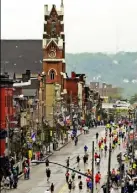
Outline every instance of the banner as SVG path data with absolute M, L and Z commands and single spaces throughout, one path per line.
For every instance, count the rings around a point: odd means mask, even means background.
M 32 150 L 28 150 L 28 156 L 30 160 L 32 157 Z

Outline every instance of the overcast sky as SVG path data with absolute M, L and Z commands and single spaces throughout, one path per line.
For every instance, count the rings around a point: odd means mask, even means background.
M 137 0 L 64 0 L 65 10 L 65 22 L 66 44 L 66 52 L 97 52 L 101 51 L 105 52 L 126 51 L 137 51 Z M 43 31 L 44 11 L 44 4 L 56 4 L 59 6 L 61 0 L 1 0 L 2 7 L 2 11 L 1 15 L 2 19 L 1 23 L 2 27 L 1 34 L 2 32 L 2 39 L 41 39 Z

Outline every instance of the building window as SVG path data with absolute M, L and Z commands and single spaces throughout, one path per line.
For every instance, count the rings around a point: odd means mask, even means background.
M 53 80 L 55 79 L 55 74 L 54 70 L 51 70 L 50 73 L 50 79 Z

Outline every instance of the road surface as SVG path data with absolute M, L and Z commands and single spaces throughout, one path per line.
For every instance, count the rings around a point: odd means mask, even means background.
M 69 193 L 68 188 L 66 183 L 65 182 L 65 175 L 66 169 L 56 165 L 50 164 L 51 174 L 51 176 L 50 183 L 47 182 L 45 170 L 45 164 L 41 164 L 37 166 L 33 166 L 31 173 L 30 180 L 25 180 L 22 178 L 19 180 L 18 189 L 7 191 L 10 193 L 44 193 L 45 190 L 49 187 L 52 182 L 55 186 L 55 193 Z M 95 134 L 96 132 L 100 132 L 100 136 L 104 136 L 104 128 L 102 127 L 98 127 L 98 128 L 90 130 L 90 133 L 85 135 L 83 134 L 79 137 L 79 141 L 77 147 L 76 145 L 75 147 L 73 142 L 70 143 L 65 147 L 59 151 L 54 153 L 48 160 L 53 161 L 66 165 L 66 161 L 67 157 L 70 157 L 70 167 L 77 169 L 76 158 L 78 154 L 81 158 L 81 161 L 80 166 L 81 172 L 84 172 L 88 170 L 86 169 L 91 169 L 91 161 L 92 141 L 95 140 Z M 101 183 L 105 180 L 107 171 L 108 163 L 108 158 L 103 156 L 101 161 L 101 165 L 100 169 L 102 177 L 102 181 Z M 85 145 L 87 145 L 89 149 L 88 154 L 89 152 L 89 161 L 86 167 L 84 169 L 84 166 L 82 158 L 84 154 L 84 150 L 83 149 Z M 121 145 L 121 149 L 120 151 L 119 146 L 112 154 L 112 158 L 111 167 L 113 168 L 117 167 L 117 163 L 116 156 L 118 152 L 123 150 L 123 145 Z M 83 188 L 82 193 L 86 193 L 87 191 L 86 186 L 86 182 L 85 177 L 82 177 L 83 184 Z M 75 179 L 76 189 L 71 192 L 79 193 L 78 187 L 78 183 L 77 174 L 76 176 L 76 181 Z M 95 174 L 98 170 L 95 165 Z

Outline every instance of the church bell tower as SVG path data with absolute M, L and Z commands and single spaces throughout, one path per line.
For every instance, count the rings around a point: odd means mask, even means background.
M 46 82 L 51 83 L 57 83 L 63 86 L 63 78 L 62 73 L 65 73 L 66 71 L 65 56 L 65 44 L 64 25 L 64 9 L 63 0 L 61 0 L 61 3 L 60 10 L 57 10 L 56 5 L 52 5 L 52 7 L 49 11 L 48 5 L 45 5 L 44 8 L 44 23 L 43 42 L 43 70 L 46 74 Z

